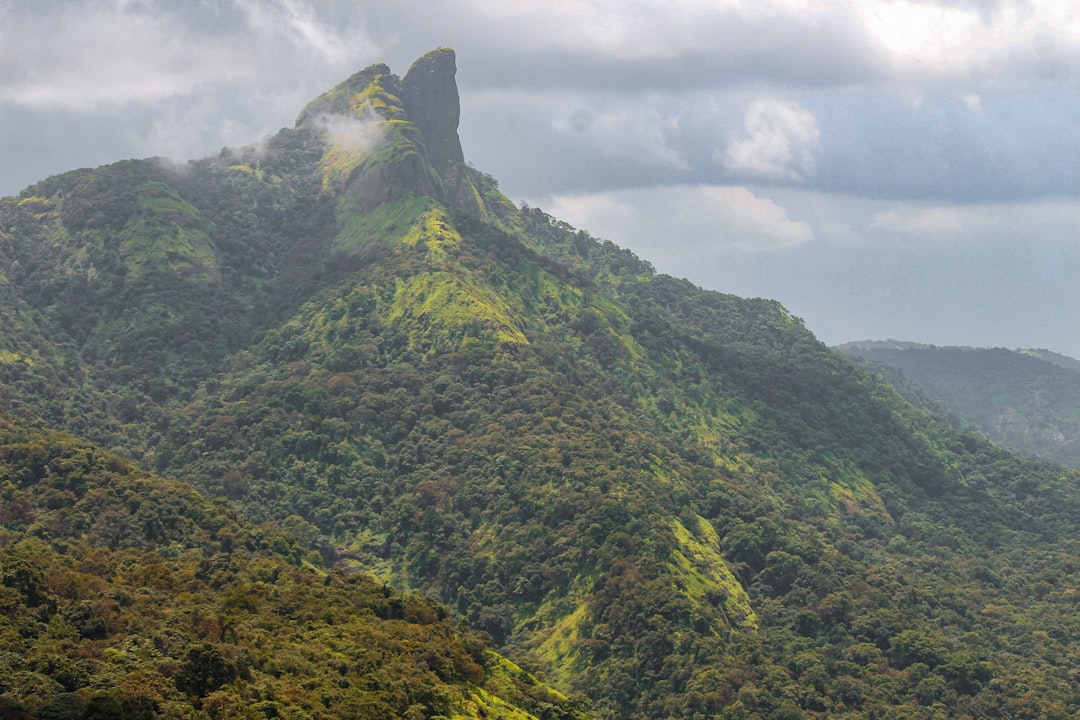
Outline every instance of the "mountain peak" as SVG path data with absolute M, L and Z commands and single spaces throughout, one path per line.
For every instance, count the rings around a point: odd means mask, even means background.
M 460 117 L 460 102 L 457 87 L 455 53 L 451 48 L 437 48 L 416 60 L 402 80 L 382 62 L 365 68 L 308 104 L 297 118 L 296 128 L 306 127 L 320 132 L 329 145 L 323 159 L 324 188 L 337 187 L 353 197 L 361 210 L 368 211 L 383 203 L 409 195 L 430 197 L 473 214 L 483 214 L 483 206 L 468 175 L 457 130 Z
M 441 174 L 454 165 L 460 165 L 465 161 L 457 131 L 460 117 L 460 102 L 455 79 L 456 71 L 455 52 L 449 48 L 439 48 L 426 54 L 414 62 L 402 81 L 402 99 L 409 118 L 417 125 L 424 137 L 429 157 L 436 170 Z
M 353 115 L 372 105 L 371 100 L 365 93 L 375 83 L 386 82 L 397 92 L 399 80 L 385 63 L 376 63 L 355 73 L 347 79 L 310 102 L 300 113 L 295 124 L 297 128 L 317 122 L 318 118 L 328 116 L 342 116 Z M 383 104 L 379 103 L 381 111 Z

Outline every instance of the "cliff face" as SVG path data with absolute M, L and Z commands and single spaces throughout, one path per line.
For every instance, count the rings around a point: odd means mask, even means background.
M 442 184 L 441 200 L 459 210 L 472 215 L 486 215 L 486 209 L 478 191 L 467 173 L 458 131 L 460 116 L 460 103 L 456 80 L 456 63 L 454 51 L 448 48 L 441 48 L 426 54 L 413 63 L 402 82 L 402 98 L 407 115 L 423 135 L 428 157 Z
M 460 117 L 460 102 L 455 79 L 456 71 L 455 55 L 452 49 L 443 48 L 428 53 L 416 61 L 405 76 L 402 85 L 402 99 L 409 118 L 417 125 L 424 137 L 429 158 L 437 172 L 442 175 L 453 168 L 464 164 L 464 158 L 457 131 Z

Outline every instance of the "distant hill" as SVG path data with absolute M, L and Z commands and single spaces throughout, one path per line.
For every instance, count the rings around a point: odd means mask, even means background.
M 1075 717 L 1080 710 L 1074 644 L 1080 633 L 1080 473 L 1014 456 L 915 407 L 882 380 L 824 345 L 778 302 L 707 291 L 660 273 L 628 251 L 501 194 L 495 179 L 468 165 L 456 136 L 459 113 L 454 52 L 443 47 L 420 58 L 402 77 L 380 63 L 359 71 L 302 109 L 295 124 L 263 142 L 180 165 L 136 159 L 51 177 L 0 203 L 0 401 L 10 416 L 0 448 L 0 700 L 38 717 L 86 717 L 115 700 L 128 718 L 156 703 L 163 717 L 405 718 L 682 719 Z
M 929 400 L 955 424 L 960 421 L 980 430 L 996 443 L 1025 455 L 1043 458 L 1080 468 L 1080 361 L 1047 350 L 990 348 L 942 347 L 890 341 L 862 341 L 838 346 L 845 354 L 897 369 L 901 376 L 886 371 L 881 374 L 916 404 Z M 921 399 L 912 395 L 913 389 L 921 393 Z

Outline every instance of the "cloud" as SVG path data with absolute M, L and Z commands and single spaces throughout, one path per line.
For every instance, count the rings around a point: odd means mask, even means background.
M 28 183 L 74 166 L 102 164 L 126 157 L 167 156 L 181 161 L 214 153 L 226 146 L 247 145 L 292 124 L 297 112 L 317 94 L 379 58 L 383 48 L 366 33 L 365 18 L 349 0 L 60 0 L 44 3 L 27 0 L 0 0 L 0 123 L 6 170 L 0 177 L 0 193 L 16 192 Z
M 739 246 L 755 250 L 778 250 L 805 244 L 813 239 L 813 232 L 806 223 L 789 219 L 787 210 L 770 199 L 759 197 L 743 187 L 698 187 L 697 194 L 713 212 L 705 214 L 707 219 L 716 221 L 720 224 L 715 230 L 732 232 Z
M 19 32 L 0 31 L 0 77 L 0 99 L 20 106 L 43 109 L 65 108 L 86 111 L 134 102 L 149 103 L 189 93 L 205 82 L 236 81 L 251 76 L 255 68 L 234 50 L 175 32 L 164 17 L 135 14 L 118 7 L 111 11 L 95 6 L 64 6 L 63 10 L 27 21 L 32 27 Z
M 1044 242 L 1058 242 L 1080 236 L 1080 207 L 1074 202 L 1062 199 L 1049 199 L 1035 202 L 991 203 L 972 205 L 931 205 L 916 203 L 876 212 L 869 223 L 868 230 L 932 239 L 952 237 L 971 242 L 993 239 L 1027 240 L 1037 238 Z
M 639 101 L 631 107 L 589 107 L 596 104 L 572 101 L 562 105 L 553 118 L 553 128 L 562 135 L 574 135 L 609 156 L 637 159 L 681 169 L 688 167 L 686 160 L 670 146 L 668 137 L 678 131 L 679 117 L 671 113 L 672 105 L 667 99 L 654 96 Z
M 383 141 L 384 133 L 380 119 L 373 110 L 367 109 L 362 117 L 352 115 L 324 114 L 317 116 L 311 123 L 322 132 L 327 141 L 348 151 L 362 153 L 370 151 Z
M 361 56 L 379 47 L 364 34 L 362 23 L 356 20 L 334 26 L 320 19 L 316 11 L 326 5 L 287 0 L 224 0 L 217 2 L 123 1 L 91 0 L 77 3 L 12 3 L 7 9 L 8 20 L 0 30 L 0 101 L 31 108 L 94 111 L 133 103 L 152 104 L 174 97 L 194 95 L 209 87 L 228 85 L 238 92 L 264 89 L 268 82 L 292 86 L 312 75 L 352 72 Z
M 1071 0 L 1041 0 L 1037 3 L 1018 0 L 1000 0 L 996 2 L 958 2 L 918 0 L 872 0 L 851 6 L 872 40 L 891 60 L 891 75 L 899 78 L 930 77 L 934 76 L 998 81 L 1007 76 L 1057 74 L 1076 68 L 1080 38 L 1080 11 Z
M 806 223 L 790 218 L 786 209 L 770 199 L 756 195 L 746 188 L 735 186 L 690 185 L 628 190 L 553 197 L 548 210 L 559 218 L 637 250 L 653 261 L 709 252 L 738 252 L 742 255 L 781 251 L 809 243 L 815 235 Z
M 489 48 L 520 59 L 539 52 L 552 59 L 537 66 L 530 79 L 562 84 L 567 81 L 611 88 L 618 81 L 618 66 L 636 72 L 638 87 L 670 88 L 686 77 L 718 88 L 749 77 L 826 87 L 868 81 L 954 79 L 983 82 L 1013 75 L 1059 73 L 1075 70 L 1080 50 L 1080 11 L 1071 0 L 993 0 L 986 2 L 959 0 L 870 0 L 824 3 L 799 0 L 671 0 L 667 2 L 594 0 L 520 0 L 498 3 L 469 0 L 466 9 Z M 568 79 L 558 55 L 592 71 Z M 489 78 L 509 80 L 511 75 L 492 67 Z
M 294 0 L 233 0 L 244 15 L 247 26 L 263 39 L 274 38 L 314 56 L 328 67 L 345 69 L 356 57 L 356 34 L 364 28 L 361 15 L 357 27 L 337 29 L 320 18 L 317 9 L 320 5 Z M 376 44 L 365 38 L 369 47 Z M 334 15 L 328 12 L 328 20 Z
M 779 180 L 804 181 L 815 175 L 820 145 L 820 132 L 813 113 L 793 102 L 776 100 L 757 100 L 749 106 L 745 115 L 743 132 L 728 145 L 721 158 L 725 168 L 737 174 L 744 173 L 755 177 Z

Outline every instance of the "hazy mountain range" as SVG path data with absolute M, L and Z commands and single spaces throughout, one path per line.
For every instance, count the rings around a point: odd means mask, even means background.
M 360 71 L 301 110 L 295 125 L 262 142 L 181 166 L 141 159 L 51 177 L 0 203 L 0 397 L 6 409 L 0 442 L 0 698 L 8 717 L 568 718 L 798 718 L 1073 717 L 1080 706 L 1075 677 L 1080 496 L 1076 471 L 1012 456 L 973 433 L 954 430 L 824 344 L 777 302 L 714 293 L 661 274 L 626 250 L 501 195 L 495 179 L 467 164 L 460 148 L 454 52 L 441 48 L 420 58 L 402 78 L 381 64 Z
M 928 406 L 950 420 L 952 425 L 980 430 L 996 443 L 1022 454 L 1046 459 L 1074 467 L 1080 467 L 1080 363 L 1073 358 L 1046 350 L 1028 349 L 945 347 L 890 341 L 862 341 L 839 346 L 845 354 L 870 361 L 909 401 Z

